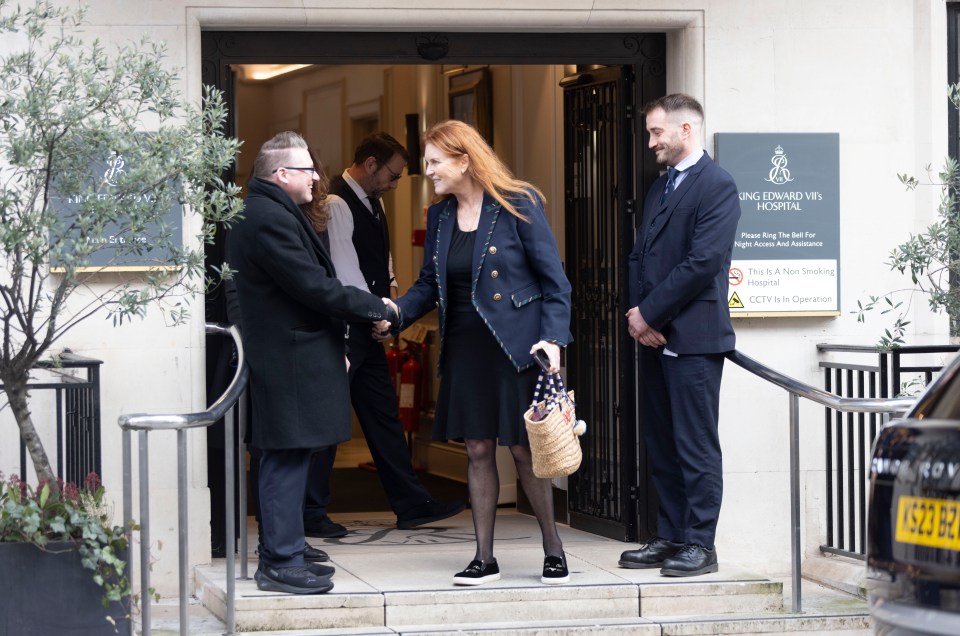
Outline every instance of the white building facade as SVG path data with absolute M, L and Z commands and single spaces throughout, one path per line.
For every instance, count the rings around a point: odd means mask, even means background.
M 148 37 L 167 43 L 170 65 L 182 70 L 182 91 L 197 103 L 202 92 L 202 34 L 206 31 L 379 32 L 455 33 L 665 33 L 665 92 L 687 92 L 702 101 L 706 112 L 704 147 L 713 154 L 715 133 L 839 133 L 840 299 L 838 315 L 737 318 L 738 349 L 780 371 L 815 386 L 823 386 L 817 343 L 873 344 L 890 321 L 876 314 L 863 324 L 856 321 L 857 300 L 906 286 L 908 282 L 884 264 L 891 248 L 932 222 L 940 196 L 936 186 L 907 191 L 896 178 L 899 172 L 925 176 L 924 165 L 940 165 L 948 152 L 948 4 L 942 0 L 756 1 L 738 0 L 491 0 L 482 4 L 452 0 L 430 2 L 310 0 L 93 0 L 81 35 L 116 45 Z M 720 428 L 724 455 L 724 500 L 717 538 L 720 559 L 772 574 L 790 570 L 787 394 L 728 363 L 723 381 Z M 247 82 L 237 117 L 247 134 L 238 180 L 259 146 L 274 131 L 293 126 L 332 148 L 326 162 L 339 171 L 349 155 L 350 123 L 376 110 L 382 128 L 402 126 L 403 113 L 418 112 L 421 128 L 444 117 L 443 68 L 378 63 L 362 68 L 317 68 L 300 71 L 287 84 Z M 119 503 L 122 479 L 118 417 L 125 413 L 179 413 L 203 410 L 217 395 L 207 395 L 203 297 L 196 297 L 186 326 L 166 327 L 157 315 L 117 328 L 102 320 L 87 321 L 61 344 L 77 353 L 102 360 L 103 479 Z M 562 99 L 559 83 L 572 62 L 528 68 L 498 61 L 493 65 L 495 146 L 520 177 L 541 185 L 552 203 L 551 218 L 564 249 Z M 177 516 L 174 435 L 155 434 L 151 440 L 151 502 L 153 540 L 162 542 L 154 577 L 161 594 L 175 595 Z M 801 456 L 805 552 L 817 555 L 825 530 L 823 409 L 803 403 Z M 391 206 L 406 213 L 391 225 L 401 290 L 413 280 L 420 256 L 405 238 L 422 225 L 421 214 L 431 195 L 427 185 L 411 178 L 399 189 Z M 191 564 L 209 562 L 209 497 L 205 435 L 191 432 L 189 451 Z M 930 312 L 922 298 L 910 306 L 909 344 L 946 343 L 949 337 L 947 318 Z M 320 123 L 309 117 L 312 102 L 338 111 Z M 0 468 L 16 466 L 15 448 L 0 449 Z M 15 434 L 7 414 L 1 414 L 0 440 Z M 192 240 L 197 228 L 185 223 L 184 241 Z M 365 64 L 359 50 L 355 65 Z

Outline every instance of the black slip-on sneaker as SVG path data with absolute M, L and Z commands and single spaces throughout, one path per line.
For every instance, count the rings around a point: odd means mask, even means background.
M 552 585 L 567 583 L 569 580 L 569 573 L 564 556 L 546 556 L 544 560 L 541 582 L 545 584 Z
M 486 562 L 479 560 L 473 560 L 465 569 L 454 576 L 453 581 L 454 585 L 465 585 L 474 586 L 501 579 L 497 561 Z

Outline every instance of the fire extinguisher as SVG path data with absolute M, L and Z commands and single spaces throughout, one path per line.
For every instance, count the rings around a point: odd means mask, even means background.
M 390 342 L 388 350 L 385 355 L 387 359 L 389 373 L 395 393 L 399 393 L 400 385 L 400 372 L 404 359 L 404 355 L 399 349 L 397 345 L 396 338 Z
M 419 426 L 421 403 L 420 387 L 421 379 L 421 364 L 413 346 L 408 346 L 410 352 L 406 361 L 402 364 L 400 376 L 399 401 L 399 416 L 405 432 L 416 432 Z

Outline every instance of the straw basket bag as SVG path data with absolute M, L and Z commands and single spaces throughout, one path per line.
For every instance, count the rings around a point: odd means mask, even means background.
M 525 425 L 530 444 L 534 474 L 540 478 L 551 478 L 573 474 L 579 467 L 583 458 L 578 437 L 586 431 L 586 424 L 576 418 L 574 392 L 565 390 L 559 374 L 546 373 L 547 388 L 541 401 L 542 388 L 544 384 L 545 374 L 541 373 L 536 386 L 533 401 L 524 415 Z

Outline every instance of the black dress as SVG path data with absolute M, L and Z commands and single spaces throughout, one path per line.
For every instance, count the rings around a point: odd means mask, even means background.
M 444 353 L 433 435 L 434 440 L 498 439 L 499 445 L 528 445 L 523 416 L 531 401 L 539 370 L 534 366 L 518 373 L 472 303 L 472 257 L 477 231 L 462 232 L 454 220 L 454 230 L 447 260 L 448 306 L 445 329 Z

